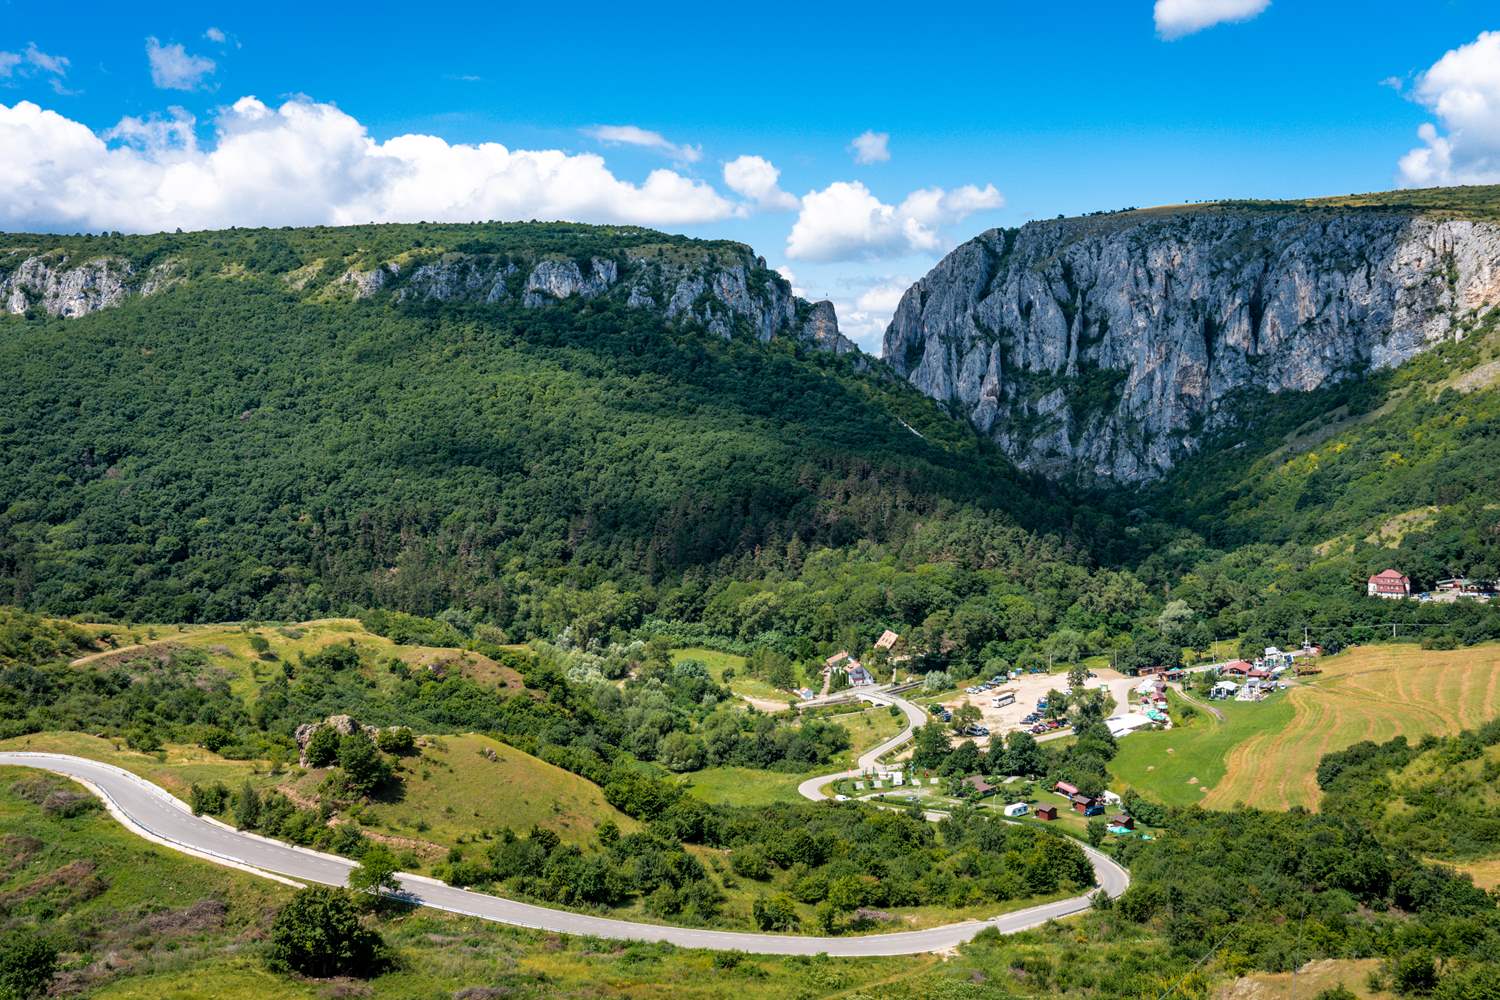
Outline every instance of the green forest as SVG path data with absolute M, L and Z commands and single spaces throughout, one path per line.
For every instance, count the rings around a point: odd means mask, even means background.
M 1445 576 L 1500 577 L 1500 517 L 1488 471 L 1500 464 L 1500 391 L 1476 378 L 1497 353 L 1495 317 L 1400 368 L 1307 394 L 1244 399 L 1240 421 L 1166 481 L 1141 491 L 1091 492 L 1026 476 L 939 406 L 881 370 L 792 341 L 719 336 L 607 296 L 534 307 L 417 300 L 389 291 L 356 301 L 335 280 L 347 268 L 464 255 L 489 261 L 608 257 L 623 267 L 645 251 L 702 268 L 747 261 L 759 282 L 780 281 L 739 244 L 699 242 L 632 228 L 518 224 L 249 230 L 135 237 L 3 237 L 0 261 L 35 253 L 124 257 L 139 269 L 170 265 L 174 285 L 76 320 L 36 311 L 0 321 L 0 361 L 13 375 L 0 419 L 0 585 L 7 601 L 36 611 L 114 621 L 292 620 L 386 609 L 450 621 L 464 638 L 481 626 L 515 642 L 568 634 L 581 648 L 665 635 L 742 652 L 765 647 L 799 660 L 897 628 L 924 670 L 1065 662 L 1100 654 L 1125 664 L 1172 661 L 1232 638 L 1247 650 L 1311 638 L 1330 648 L 1381 637 L 1391 609 L 1362 595 L 1366 575 L 1396 564 L 1422 588 Z M 1468 604 L 1403 608 L 1408 638 L 1468 644 L 1500 635 L 1496 609 Z

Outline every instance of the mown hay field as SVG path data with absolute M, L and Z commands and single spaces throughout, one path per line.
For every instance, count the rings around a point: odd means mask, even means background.
M 1500 717 L 1500 644 L 1491 644 L 1449 651 L 1425 650 L 1410 644 L 1360 647 L 1322 660 L 1322 674 L 1307 678 L 1285 695 L 1293 706 L 1292 718 L 1284 728 L 1260 732 L 1235 745 L 1226 755 L 1224 776 L 1202 799 L 1206 807 L 1227 808 L 1241 802 L 1254 807 L 1279 810 L 1298 805 L 1316 809 L 1320 795 L 1315 772 L 1321 756 L 1363 740 L 1383 741 L 1402 734 L 1414 740 L 1428 733 L 1449 734 Z

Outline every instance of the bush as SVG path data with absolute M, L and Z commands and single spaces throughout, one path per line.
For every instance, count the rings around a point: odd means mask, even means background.
M 211 785 L 201 786 L 195 783 L 190 787 L 189 803 L 194 814 L 219 815 L 226 809 L 230 800 L 230 791 L 221 781 Z
M 1393 990 L 1401 995 L 1429 993 L 1437 984 L 1438 978 L 1434 959 L 1432 954 L 1422 949 L 1418 949 L 1401 955 L 1390 961 L 1390 976 Z
M 369 978 L 379 974 L 389 964 L 385 944 L 377 933 L 363 926 L 353 900 L 346 891 L 325 887 L 313 887 L 299 891 L 278 913 L 272 926 L 268 964 L 275 971 L 319 978 L 338 976 Z
M 407 756 L 416 752 L 415 738 L 411 729 L 406 727 L 398 727 L 379 731 L 377 738 L 377 746 L 383 752 L 398 756 Z
M 57 962 L 57 950 L 47 941 L 29 930 L 22 929 L 6 933 L 0 940 L 0 1000 L 29 1000 L 46 992 L 54 976 Z
M 730 857 L 730 864 L 733 871 L 743 877 L 759 881 L 765 881 L 771 877 L 771 866 L 765 852 L 759 845 L 752 844 L 735 850 Z
M 756 899 L 752 905 L 752 916 L 758 928 L 763 931 L 787 931 L 795 928 L 799 922 L 794 902 L 786 895 L 778 895 L 769 897 L 761 896 Z
M 1314 1000 L 1357 1000 L 1356 995 L 1341 982 L 1334 986 L 1321 991 L 1315 996 Z
M 318 768 L 331 766 L 336 763 L 339 751 L 339 733 L 330 726 L 319 726 L 308 740 L 304 753 L 308 766 Z
M 338 764 L 343 773 L 344 786 L 352 793 L 359 795 L 368 795 L 391 777 L 390 765 L 363 731 L 356 731 L 340 738 L 338 750 Z

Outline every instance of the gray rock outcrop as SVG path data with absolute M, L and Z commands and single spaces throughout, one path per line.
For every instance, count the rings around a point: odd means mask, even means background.
M 1051 476 L 1132 483 L 1158 478 L 1199 447 L 1206 434 L 1229 426 L 1236 399 L 1248 394 L 1304 391 L 1399 363 L 1458 334 L 1460 321 L 1500 303 L 1500 226 L 1381 211 L 1207 209 L 1142 212 L 1033 223 L 1016 230 L 990 230 L 956 249 L 904 295 L 884 338 L 883 359 L 926 395 L 951 405 L 1022 467 Z
M 743 245 L 718 244 L 702 248 L 665 243 L 628 247 L 615 256 L 592 255 L 584 261 L 553 254 L 529 258 L 517 255 L 417 250 L 377 264 L 346 265 L 331 279 L 319 279 L 321 260 L 282 275 L 289 288 L 319 299 L 375 300 L 384 297 L 403 303 L 435 302 L 519 305 L 537 310 L 570 300 L 607 298 L 622 302 L 627 308 L 654 311 L 671 327 L 695 325 L 723 339 L 745 336 L 763 342 L 785 338 L 839 354 L 858 353 L 854 344 L 840 334 L 832 303 L 807 304 L 794 296 L 788 283 Z M 176 261 L 163 260 L 141 274 L 126 260 L 105 255 L 74 263 L 59 251 L 25 256 L 0 283 L 0 302 L 16 315 L 38 307 L 53 316 L 75 318 L 122 303 L 132 296 L 158 293 L 186 280 Z
M 52 316 L 74 318 L 118 304 L 126 298 L 133 273 L 130 263 L 115 257 L 98 257 L 70 267 L 66 257 L 41 255 L 25 258 L 10 276 L 0 281 L 0 294 L 8 313 L 19 315 L 37 307 Z

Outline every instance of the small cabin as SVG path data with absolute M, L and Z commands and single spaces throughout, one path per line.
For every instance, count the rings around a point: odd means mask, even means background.
M 1044 821 L 1055 821 L 1057 818 L 1057 807 L 1049 805 L 1039 807 L 1035 810 L 1034 814 L 1037 819 Z
M 964 779 L 964 783 L 974 790 L 978 797 L 984 797 L 994 793 L 996 791 L 996 787 L 987 782 L 982 776 L 974 775 Z

